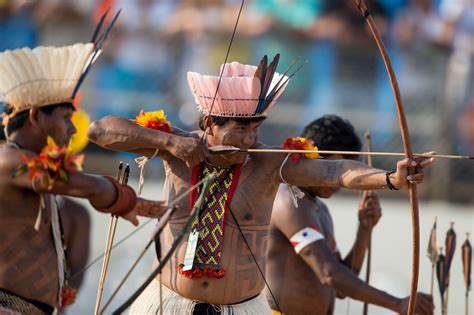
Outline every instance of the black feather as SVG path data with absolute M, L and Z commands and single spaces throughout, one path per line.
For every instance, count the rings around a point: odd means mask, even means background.
M 274 88 L 267 97 L 268 105 L 267 103 L 267 107 L 271 102 L 275 96 L 297 72 L 299 72 L 307 61 L 306 61 L 297 68 L 294 72 L 289 75 L 283 83 L 279 84 L 285 77 L 283 75 L 278 84 L 276 84 Z M 265 106 L 264 111 L 266 108 Z
M 445 267 L 445 257 L 442 253 L 442 248 L 440 248 L 440 252 L 436 266 L 436 271 L 440 294 L 441 296 L 442 303 L 444 306 L 444 293 L 446 288 L 445 285 L 445 271 L 444 273 Z
M 260 91 L 258 99 L 257 107 L 256 108 L 258 109 L 262 101 L 263 103 L 265 96 L 265 95 L 263 91 L 265 79 L 267 74 L 267 73 L 268 58 L 266 54 L 261 60 L 257 69 L 256 74 L 255 76 L 259 79 L 260 83 Z
M 92 43 L 96 43 L 96 41 L 101 29 L 106 17 L 108 14 L 110 10 L 110 7 L 109 7 L 104 14 L 103 14 L 96 27 L 93 35 L 91 41 Z
M 107 28 L 103 34 L 99 35 L 97 34 L 99 33 L 105 18 L 105 16 L 108 12 L 108 9 L 99 22 L 95 32 L 93 38 L 93 42 L 95 46 L 94 50 L 88 63 L 80 77 L 73 91 L 71 98 L 74 99 L 78 91 L 89 72 L 102 50 L 102 48 L 120 13 L 121 13 L 121 8 L 116 14 Z
M 280 57 L 280 54 L 277 54 L 274 58 L 273 60 L 267 68 L 265 77 L 261 82 L 261 91 L 258 104 L 256 108 L 256 113 L 260 113 L 264 111 L 267 107 L 268 102 L 267 98 L 269 89 L 275 73 L 277 68 Z

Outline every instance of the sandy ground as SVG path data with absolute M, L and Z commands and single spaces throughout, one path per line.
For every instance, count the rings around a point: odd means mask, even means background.
M 410 208 L 407 194 L 406 199 L 396 200 L 382 200 L 383 216 L 373 234 L 373 248 L 371 284 L 392 294 L 399 297 L 407 296 L 409 292 L 411 268 L 411 221 Z M 430 289 L 431 265 L 425 254 L 430 231 L 434 217 L 438 216 L 438 244 L 444 243 L 445 234 L 449 226 L 449 222 L 455 222 L 455 230 L 458 235 L 458 242 L 451 272 L 451 282 L 449 296 L 449 314 L 464 314 L 465 290 L 463 279 L 460 247 L 465 238 L 465 232 L 474 230 L 474 205 L 456 205 L 440 202 L 420 202 L 421 240 L 419 290 L 428 293 Z M 105 287 L 102 305 L 108 299 L 120 280 L 149 240 L 149 236 L 155 224 L 151 222 L 131 238 L 118 247 L 113 252 Z M 327 201 L 334 219 L 338 244 L 342 253 L 346 254 L 352 245 L 357 227 L 357 209 L 358 199 L 353 197 L 336 197 Z M 101 261 L 89 269 L 75 305 L 69 308 L 67 314 L 93 314 L 101 265 Z M 147 254 L 105 313 L 109 314 L 135 290 L 144 280 L 151 270 L 151 263 L 153 259 L 153 248 Z M 91 259 L 103 252 L 109 220 L 109 216 L 90 211 L 92 216 Z M 336 301 L 336 314 L 362 314 L 362 304 L 354 300 L 345 299 Z M 147 182 L 142 196 L 155 199 L 161 197 L 161 183 Z M 116 237 L 116 242 L 135 229 L 127 222 L 120 220 Z M 440 297 L 437 284 L 435 284 L 435 295 L 436 314 L 440 314 Z M 372 306 L 369 309 L 369 314 L 391 314 L 392 312 Z M 474 314 L 474 294 L 472 291 L 470 297 L 471 314 Z M 140 223 L 142 224 L 147 220 L 142 219 Z M 136 183 L 130 183 L 136 188 Z

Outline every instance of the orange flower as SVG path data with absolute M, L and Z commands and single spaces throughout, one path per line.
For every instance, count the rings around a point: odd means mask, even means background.
M 27 172 L 29 173 L 29 177 L 32 181 L 38 179 L 39 179 L 42 185 L 50 189 L 55 179 L 59 179 L 65 182 L 69 182 L 69 173 L 78 172 L 82 171 L 82 167 L 84 156 L 82 155 L 72 155 L 72 151 L 66 147 L 59 147 L 49 135 L 47 141 L 47 145 L 43 148 L 38 156 L 28 159 L 24 154 L 22 157 L 24 164 L 17 167 L 13 175 L 15 177 Z
M 301 137 L 288 137 L 283 144 L 283 149 L 298 150 L 304 150 L 313 151 L 308 153 L 300 154 L 293 154 L 291 158 L 295 161 L 299 161 L 303 155 L 309 159 L 314 159 L 319 158 L 318 149 L 314 144 L 312 140 Z
M 157 130 L 169 133 L 171 130 L 170 124 L 166 117 L 166 116 L 163 110 L 154 111 L 150 112 L 145 112 L 142 110 L 133 122 L 137 124 L 146 128 Z

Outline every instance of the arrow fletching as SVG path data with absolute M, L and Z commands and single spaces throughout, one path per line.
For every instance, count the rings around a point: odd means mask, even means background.
M 431 232 L 429 242 L 428 241 L 427 255 L 433 265 L 435 265 L 438 259 L 437 243 L 436 236 L 437 222 L 437 218 L 435 217 L 434 223 Z
M 471 245 L 469 241 L 469 233 L 466 233 L 466 239 L 462 246 L 462 253 L 463 271 L 464 279 L 467 291 L 470 291 L 471 283 L 472 260 L 472 249 Z
M 444 302 L 445 282 L 444 275 L 445 275 L 444 271 L 445 269 L 445 257 L 442 252 L 443 248 L 441 247 L 440 246 L 440 251 L 436 265 L 436 271 L 439 288 L 442 303 L 444 306 Z
M 451 223 L 451 226 L 446 235 L 445 244 L 446 248 L 445 263 L 445 280 L 444 278 L 445 283 L 445 287 L 449 287 L 449 277 L 451 265 L 454 255 L 456 247 L 456 234 L 453 228 L 454 223 Z

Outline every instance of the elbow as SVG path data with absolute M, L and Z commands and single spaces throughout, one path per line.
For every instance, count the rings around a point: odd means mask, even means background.
M 117 118 L 113 116 L 107 116 L 91 123 L 88 129 L 88 133 L 87 133 L 89 140 L 103 147 L 107 147 L 106 146 L 107 140 L 106 142 L 105 136 L 109 133 L 108 130 L 107 126 L 113 126 L 114 122 Z
M 95 143 L 100 144 L 100 141 L 101 137 L 104 133 L 104 130 L 101 121 L 99 120 L 100 121 L 95 121 L 91 123 L 88 129 L 87 134 L 89 140 Z
M 322 284 L 331 288 L 332 288 L 337 291 L 343 286 L 344 280 L 342 276 L 337 270 L 338 269 L 331 266 L 330 266 L 324 270 L 321 279 Z
M 323 285 L 330 287 L 334 289 L 336 288 L 337 279 L 336 278 L 334 274 L 330 270 L 326 270 L 320 280 Z

